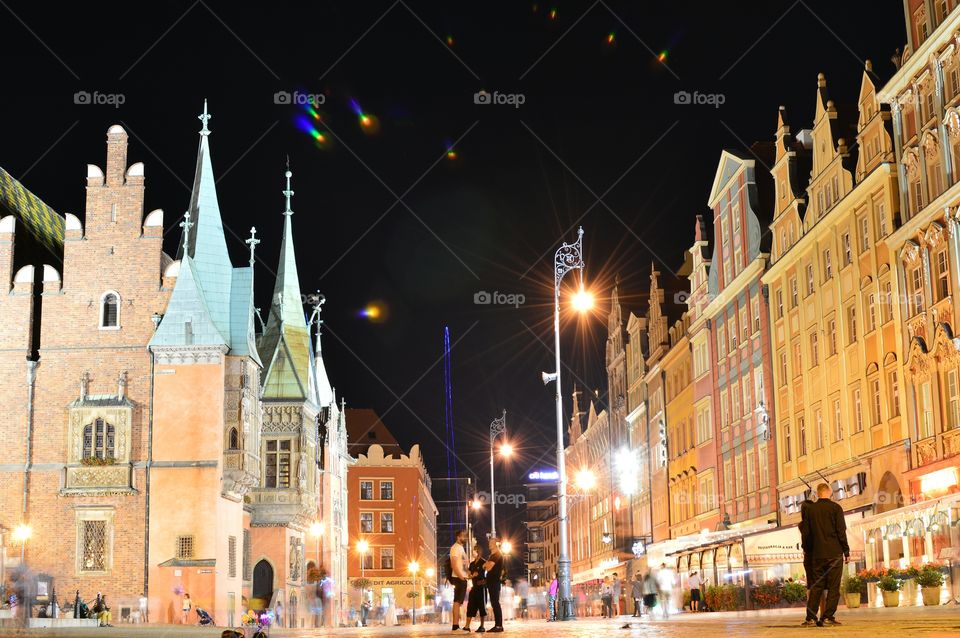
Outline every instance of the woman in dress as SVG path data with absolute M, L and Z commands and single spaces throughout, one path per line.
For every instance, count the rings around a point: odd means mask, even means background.
M 393 595 L 389 595 L 387 606 L 384 618 L 384 625 L 389 627 L 398 625 L 396 610 L 395 599 Z

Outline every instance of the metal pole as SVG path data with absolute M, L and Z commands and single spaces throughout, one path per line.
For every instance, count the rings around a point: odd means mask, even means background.
M 559 474 L 558 507 L 559 552 L 558 559 L 558 593 L 561 603 L 561 613 L 556 616 L 561 620 L 571 620 L 575 618 L 575 612 L 571 590 L 571 577 L 568 533 L 567 492 L 563 423 L 560 348 L 560 288 L 563 276 L 572 269 L 583 269 L 582 248 L 583 228 L 578 230 L 578 240 L 573 244 L 563 243 L 556 253 L 554 273 L 555 277 L 554 320 L 555 344 L 555 400 L 557 447 L 557 465 Z
M 417 585 L 417 573 L 418 572 L 414 571 L 414 592 L 418 595 L 414 599 L 414 605 L 412 611 L 412 625 L 416 625 L 416 608 L 420 601 L 419 591 Z
M 495 515 L 496 495 L 494 481 L 494 435 L 491 430 L 490 445 L 490 472 L 491 494 L 491 537 L 496 538 L 495 519 Z

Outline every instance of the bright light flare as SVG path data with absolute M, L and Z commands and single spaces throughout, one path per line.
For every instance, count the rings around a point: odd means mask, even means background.
M 433 578 L 435 574 L 435 572 L 434 568 L 430 567 L 428 567 L 425 571 L 425 576 L 428 578 Z
M 323 525 L 320 521 L 315 521 L 310 527 L 310 534 L 314 537 L 319 537 L 323 535 L 324 529 Z
M 19 542 L 23 543 L 29 539 L 32 533 L 31 527 L 26 524 L 19 524 L 14 528 L 12 535 L 13 540 Z
M 372 134 L 378 132 L 379 128 L 379 121 L 375 116 L 364 111 L 356 100 L 351 98 L 350 101 L 350 106 L 356 115 L 361 128 L 365 133 Z
M 579 312 L 586 312 L 590 310 L 594 307 L 594 295 L 582 287 L 572 296 L 571 301 L 572 307 Z
M 614 460 L 614 469 L 619 478 L 620 487 L 622 492 L 628 496 L 633 495 L 636 491 L 639 483 L 640 467 L 640 463 L 635 451 L 627 448 L 621 448 L 616 454 Z
M 500 543 L 500 549 L 503 554 L 510 554 L 512 550 L 512 542 L 505 540 Z
M 369 543 L 365 540 L 361 540 L 356 543 L 356 548 L 359 553 L 364 554 L 369 550 Z
M 408 571 L 412 574 L 416 575 L 419 571 L 419 563 L 416 561 L 411 561 L 408 565 Z
M 597 479 L 595 474 L 590 470 L 583 469 L 578 471 L 575 476 L 575 485 L 578 489 L 586 491 L 591 490 L 596 486 Z
M 482 505 L 481 501 L 479 499 L 475 499 L 471 501 L 471 506 L 474 510 L 478 510 L 481 509 Z
M 662 50 L 657 56 L 657 60 L 662 63 L 665 62 L 668 56 L 668 51 L 666 50 Z
M 371 301 L 364 307 L 357 312 L 357 316 L 363 318 L 367 319 L 373 323 L 380 323 L 386 320 L 388 313 L 386 304 L 381 301 Z
M 513 452 L 513 446 L 509 443 L 503 443 L 499 449 L 501 456 L 508 457 L 512 456 Z
M 607 45 L 611 45 L 615 44 L 616 38 L 616 37 L 614 32 L 609 32 L 606 38 Z

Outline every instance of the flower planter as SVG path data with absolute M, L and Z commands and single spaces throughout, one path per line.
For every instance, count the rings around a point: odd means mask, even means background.
M 900 599 L 900 591 L 882 591 L 882 595 L 884 604 L 884 607 L 898 607 Z
M 861 601 L 861 595 L 858 591 L 857 593 L 846 593 L 845 598 L 846 606 L 852 609 L 859 608 Z
M 938 606 L 940 603 L 941 592 L 940 587 L 922 587 L 921 590 L 922 598 L 924 606 Z

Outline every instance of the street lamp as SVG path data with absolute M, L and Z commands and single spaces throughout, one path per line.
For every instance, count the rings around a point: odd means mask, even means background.
M 13 532 L 12 536 L 13 540 L 21 542 L 21 566 L 24 562 L 25 556 L 25 544 L 31 535 L 31 528 L 28 524 L 22 523 L 17 525 Z
M 494 445 L 497 437 L 505 433 L 506 427 L 505 420 L 506 410 L 503 410 L 502 416 L 493 420 L 490 424 L 490 471 L 491 493 L 491 536 L 496 538 L 495 519 L 496 494 L 494 484 Z M 508 443 L 503 446 L 508 448 L 505 456 L 508 456 L 512 450 Z
M 366 584 L 365 583 L 365 555 L 369 548 L 369 543 L 365 540 L 361 540 L 357 542 L 356 549 L 360 556 L 361 568 L 361 585 Z M 360 591 L 361 600 L 360 602 L 361 610 L 363 609 L 363 605 L 365 602 L 365 588 L 361 586 Z
M 417 579 L 419 568 L 418 562 L 414 560 L 409 563 L 408 568 L 414 579 L 414 592 L 417 596 L 413 599 L 412 618 L 412 624 L 416 626 L 416 609 L 419 604 L 419 593 Z
M 555 402 L 557 446 L 557 467 L 559 472 L 558 497 L 558 517 L 559 539 L 558 574 L 559 596 L 561 603 L 561 612 L 557 617 L 562 620 L 572 620 L 575 616 L 571 591 L 566 482 L 566 473 L 564 455 L 564 429 L 562 405 L 560 346 L 560 289 L 563 278 L 570 270 L 583 270 L 585 266 L 582 256 L 582 244 L 583 230 L 581 226 L 578 231 L 578 239 L 572 245 L 564 242 L 555 254 L 554 267 L 555 294 L 554 299 L 555 364 L 554 373 L 542 373 L 543 383 L 555 382 Z M 583 312 L 592 307 L 592 296 L 584 290 L 581 282 L 580 289 L 573 299 L 575 311 Z

